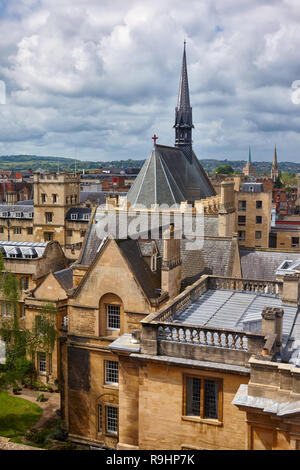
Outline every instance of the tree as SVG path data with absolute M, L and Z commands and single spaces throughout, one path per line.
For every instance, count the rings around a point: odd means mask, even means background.
M 5 271 L 3 257 L 0 252 L 0 272 L 2 275 L 0 278 L 0 291 L 4 300 L 6 311 L 10 314 L 1 318 L 0 329 L 0 337 L 5 343 L 6 360 L 4 365 L 1 365 L 0 372 L 0 390 L 12 386 L 16 387 L 26 375 L 34 373 L 34 359 L 36 351 L 43 351 L 50 354 L 53 351 L 57 335 L 56 324 L 56 309 L 51 304 L 45 304 L 41 310 L 40 314 L 36 319 L 35 325 L 30 329 L 25 329 L 20 322 L 19 302 L 21 293 L 18 279 L 13 273 Z
M 283 187 L 283 183 L 282 185 L 280 178 L 278 176 L 274 182 L 273 187 L 279 189 Z
M 289 172 L 282 172 L 281 176 L 281 180 L 284 185 L 289 184 L 297 184 L 297 178 L 295 173 Z
M 230 174 L 234 173 L 234 172 L 233 168 L 229 165 L 225 165 L 223 166 L 219 166 L 215 169 L 215 173 L 218 174 Z

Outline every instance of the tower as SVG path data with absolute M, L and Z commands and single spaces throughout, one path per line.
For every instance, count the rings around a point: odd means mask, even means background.
M 80 204 L 80 174 L 58 173 L 54 172 L 48 173 L 44 173 L 37 171 L 34 175 L 34 237 L 35 241 L 42 242 L 53 240 L 58 241 L 64 249 L 66 243 L 66 214 L 69 209 Z
M 277 152 L 276 145 L 275 145 L 273 161 L 271 171 L 271 177 L 274 183 L 280 176 L 277 160 Z
M 245 176 L 255 176 L 255 174 L 256 174 L 254 165 L 252 164 L 251 149 L 249 146 L 248 161 L 243 169 L 243 172 Z
M 175 129 L 175 146 L 181 149 L 184 154 L 190 163 L 192 162 L 192 128 L 194 128 L 192 121 L 192 109 L 190 105 L 189 89 L 188 80 L 186 58 L 186 42 L 184 42 L 184 48 L 181 72 L 177 107 L 175 109 L 175 125 L 173 126 Z

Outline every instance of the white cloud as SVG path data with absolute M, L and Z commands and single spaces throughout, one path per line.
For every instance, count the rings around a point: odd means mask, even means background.
M 291 84 L 300 78 L 299 54 L 300 28 L 300 7 L 298 1 L 228 0 L 224 2 L 191 0 L 187 3 L 177 0 L 126 0 L 101 0 L 10 0 L 0 12 L 0 80 L 5 80 L 7 91 L 7 105 L 0 105 L 0 153 L 33 153 L 43 155 L 72 156 L 76 146 L 79 158 L 94 159 L 145 158 L 152 144 L 151 137 L 154 131 L 158 134 L 160 143 L 170 145 L 174 142 L 173 122 L 179 81 L 183 42 L 186 38 L 191 99 L 195 126 L 194 135 L 194 148 L 200 158 L 246 158 L 248 145 L 255 146 L 253 157 L 261 160 L 272 159 L 273 143 L 277 142 L 279 159 L 297 161 L 300 129 L 298 117 L 299 107 L 291 101 Z

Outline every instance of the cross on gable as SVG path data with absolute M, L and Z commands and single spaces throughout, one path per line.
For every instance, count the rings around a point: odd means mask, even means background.
M 152 138 L 154 141 L 155 146 L 156 145 L 156 141 L 158 138 L 155 133 L 154 136 Z

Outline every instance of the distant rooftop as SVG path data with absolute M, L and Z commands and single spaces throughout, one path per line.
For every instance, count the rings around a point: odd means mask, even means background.
M 243 183 L 241 187 L 241 192 L 253 192 L 257 193 L 260 192 L 264 192 L 264 188 L 263 183 L 249 182 L 245 183 Z
M 30 259 L 39 258 L 43 256 L 47 243 L 27 242 L 18 242 L 0 241 L 0 250 L 5 258 L 17 258 Z
M 217 328 L 226 328 L 243 331 L 261 331 L 261 313 L 264 307 L 272 307 L 283 308 L 284 312 L 283 321 L 283 347 L 285 347 L 290 336 L 298 309 L 293 306 L 284 305 L 281 299 L 274 294 L 266 294 L 255 292 L 240 292 L 233 290 L 217 289 L 210 289 L 201 295 L 183 311 L 171 317 L 169 321 L 177 323 L 212 327 Z

